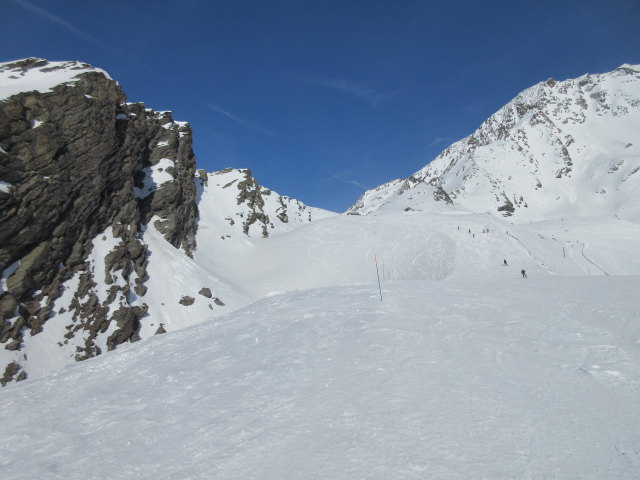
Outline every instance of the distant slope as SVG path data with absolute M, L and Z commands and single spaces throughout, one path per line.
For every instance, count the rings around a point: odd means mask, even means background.
M 640 66 L 624 65 L 614 71 L 558 82 L 550 79 L 524 91 L 488 119 L 470 136 L 450 146 L 426 166 L 406 179 L 395 180 L 366 192 L 347 213 L 365 215 L 381 209 L 439 211 L 457 209 L 507 216 L 514 222 L 581 216 L 613 216 L 640 221 L 640 144 L 637 134 L 640 129 Z
M 522 267 L 532 276 L 565 275 L 640 275 L 640 258 L 637 254 L 640 225 L 620 220 L 584 219 L 513 225 L 502 219 L 484 214 L 430 214 L 422 211 L 364 216 L 336 216 L 319 220 L 299 229 L 267 239 L 244 239 L 221 242 L 209 249 L 199 249 L 195 255 L 196 262 L 208 271 L 214 272 L 230 284 L 239 285 L 251 296 L 256 298 L 273 293 L 337 285 L 349 285 L 376 281 L 376 257 L 382 281 L 419 280 L 444 280 L 448 281 L 500 279 L 518 279 Z M 506 258 L 509 267 L 501 266 Z
M 127 346 L 111 354 L 74 365 L 54 376 L 7 387 L 0 396 L 0 468 L 3 480 L 34 479 L 139 478 L 352 480 L 500 478 L 616 479 L 635 480 L 640 469 L 640 364 L 636 299 L 631 293 L 640 290 L 640 277 L 545 277 L 539 279 L 446 282 L 413 281 L 386 284 L 382 303 L 374 284 L 288 293 L 263 300 L 213 322 Z

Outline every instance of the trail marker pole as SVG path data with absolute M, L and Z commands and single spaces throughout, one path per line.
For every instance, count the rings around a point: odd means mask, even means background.
M 383 301 L 381 288 L 379 272 L 377 261 L 377 253 L 374 257 L 376 266 L 376 270 L 379 288 L 380 296 L 380 300 Z

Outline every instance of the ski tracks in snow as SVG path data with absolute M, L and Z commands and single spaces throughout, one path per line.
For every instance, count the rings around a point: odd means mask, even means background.
M 606 276 L 610 275 L 605 269 L 596 263 L 585 254 L 585 249 L 587 245 L 585 242 L 577 241 L 566 241 L 564 245 L 563 249 L 579 268 L 588 275 L 591 275 L 595 273 L 599 273 Z
M 605 276 L 609 276 L 609 273 L 603 268 L 598 265 L 585 255 L 585 249 L 586 245 L 583 241 L 581 244 L 582 248 L 581 249 L 581 254 L 583 258 L 597 269 L 601 271 Z
M 551 267 L 544 263 L 544 261 L 540 259 L 535 255 L 531 251 L 520 239 L 511 233 L 507 233 L 508 236 L 515 240 L 516 243 L 521 247 L 522 251 L 526 251 L 528 256 L 539 266 L 543 269 L 552 274 L 556 273 Z

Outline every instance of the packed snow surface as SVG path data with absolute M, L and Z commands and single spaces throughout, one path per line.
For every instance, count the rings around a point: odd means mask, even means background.
M 640 289 L 640 277 L 542 277 L 522 279 L 516 273 L 502 280 L 449 282 L 409 281 L 385 283 L 381 302 L 376 284 L 321 288 L 269 297 L 214 321 L 148 340 L 66 368 L 56 375 L 9 386 L 0 392 L 0 471 L 3 479 L 53 478 L 240 479 L 413 479 L 526 478 L 637 479 L 640 471 L 640 327 L 636 297 L 630 293 Z
M 485 214 L 432 214 L 409 212 L 400 215 L 332 216 L 268 239 L 232 236 L 223 242 L 211 228 L 200 231 L 194 260 L 167 245 L 153 228 L 144 234 L 151 251 L 150 292 L 141 300 L 149 304 L 153 325 L 142 327 L 150 332 L 162 321 L 173 331 L 64 368 L 53 374 L 10 385 L 0 391 L 0 476 L 4 479 L 50 478 L 247 479 L 328 479 L 608 478 L 637 479 L 640 472 L 640 324 L 637 294 L 640 284 L 640 258 L 637 254 L 640 225 L 616 219 L 567 219 L 516 225 Z M 198 300 L 190 307 L 182 307 L 176 300 L 194 286 L 207 285 L 230 304 L 210 310 L 210 300 L 188 291 Z M 376 281 L 376 259 L 382 284 L 382 302 Z

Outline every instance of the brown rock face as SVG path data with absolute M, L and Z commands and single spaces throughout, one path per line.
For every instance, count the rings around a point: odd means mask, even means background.
M 138 338 L 139 319 L 147 313 L 145 307 L 132 305 L 133 300 L 146 292 L 147 247 L 142 243 L 140 232 L 153 216 L 157 216 L 156 226 L 171 244 L 191 254 L 195 246 L 197 208 L 195 202 L 195 160 L 191 146 L 191 132 L 188 125 L 174 122 L 168 112 L 159 113 L 145 108 L 143 104 L 127 104 L 124 94 L 116 82 L 90 68 L 80 72 L 72 84 L 60 84 L 48 92 L 24 92 L 0 102 L 0 181 L 11 185 L 7 192 L 0 189 L 0 268 L 6 283 L 6 291 L 0 290 L 0 342 L 11 349 L 19 348 L 21 336 L 39 334 L 48 319 L 54 315 L 54 306 L 64 289 L 63 284 L 76 275 L 80 278 L 70 306 L 73 311 L 73 323 L 63 341 L 80 336 L 86 341 L 76 356 L 81 359 L 101 353 L 94 343 L 96 336 L 107 331 L 113 320 L 117 328 L 108 337 L 108 349 Z M 120 244 L 105 258 L 105 282 L 112 287 L 108 298 L 98 299 L 95 294 L 94 270 L 88 259 L 94 240 L 109 229 Z M 173 179 L 158 185 L 153 184 L 152 171 L 162 161 L 171 165 L 166 171 Z M 46 61 L 29 59 L 13 65 L 23 69 L 47 67 Z M 16 356 L 17 366 L 5 367 L 4 384 L 21 370 Z

